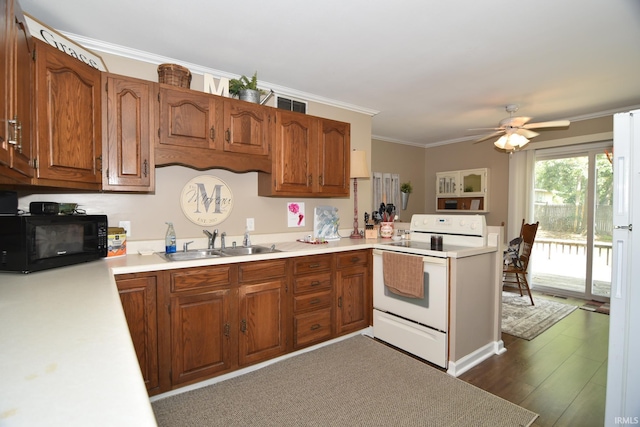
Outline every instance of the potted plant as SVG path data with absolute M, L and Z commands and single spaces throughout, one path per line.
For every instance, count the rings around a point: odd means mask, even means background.
M 409 195 L 412 191 L 412 186 L 410 182 L 410 181 L 402 183 L 401 184 L 400 189 L 401 193 L 401 197 L 402 207 L 403 210 L 406 210 L 408 202 Z
M 253 76 L 249 78 L 243 74 L 239 79 L 231 79 L 229 82 L 229 93 L 237 97 L 241 100 L 256 103 L 260 103 L 260 97 L 265 92 L 257 88 L 257 72 L 255 72 Z

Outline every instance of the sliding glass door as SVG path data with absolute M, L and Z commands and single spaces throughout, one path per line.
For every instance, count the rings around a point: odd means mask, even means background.
M 612 185 L 613 170 L 607 155 L 611 150 L 610 146 L 598 144 L 585 147 L 537 150 L 535 163 L 534 206 L 534 221 L 540 221 L 530 265 L 533 288 L 554 293 L 604 301 L 608 300 L 611 285 Z

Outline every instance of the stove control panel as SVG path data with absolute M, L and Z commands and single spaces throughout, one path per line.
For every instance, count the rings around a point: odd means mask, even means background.
M 412 218 L 410 229 L 413 231 L 432 233 L 439 233 L 484 236 L 486 228 L 486 218 L 482 215 L 466 215 L 414 214 Z

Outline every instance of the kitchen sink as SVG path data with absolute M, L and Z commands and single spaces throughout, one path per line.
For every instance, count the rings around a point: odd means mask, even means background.
M 158 254 L 170 261 L 181 261 L 202 259 L 215 258 L 223 256 L 219 249 L 198 249 L 192 250 L 172 253 L 160 253 Z
M 157 253 L 162 257 L 170 261 L 181 261 L 205 259 L 223 257 L 227 257 L 249 255 L 253 255 L 280 252 L 282 251 L 275 249 L 275 246 L 269 247 L 254 245 L 255 246 L 243 247 L 231 247 L 223 249 L 197 249 L 172 253 Z
M 282 252 L 279 250 L 275 249 L 275 246 L 268 247 L 253 245 L 254 246 L 243 247 L 245 246 L 232 247 L 226 248 L 221 250 L 223 256 L 239 256 L 246 255 L 263 254 L 267 253 Z

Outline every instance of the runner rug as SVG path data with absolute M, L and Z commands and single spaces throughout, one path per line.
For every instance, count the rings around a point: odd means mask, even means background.
M 538 297 L 533 299 L 536 305 L 532 306 L 529 297 L 525 295 L 522 298 L 519 294 L 508 292 L 503 292 L 502 297 L 502 332 L 528 340 L 531 340 L 574 311 L 577 307 Z
M 370 338 L 360 335 L 280 361 L 252 372 L 192 391 L 155 401 L 152 405 L 159 426 L 378 426 L 454 426 L 458 427 L 481 426 L 530 426 L 537 417 L 535 413 L 462 381 Z

